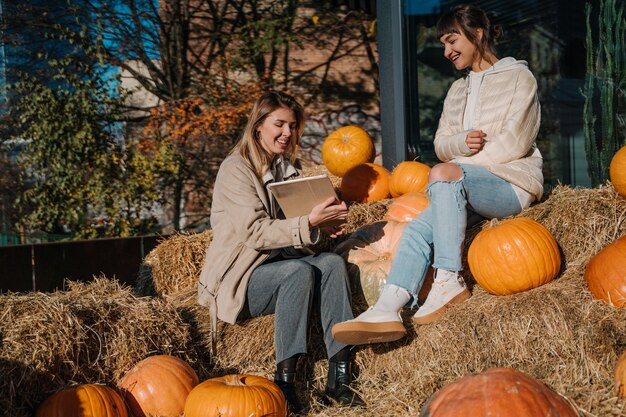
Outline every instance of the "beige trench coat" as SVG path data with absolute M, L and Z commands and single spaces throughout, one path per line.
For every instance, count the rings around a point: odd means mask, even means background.
M 210 308 L 212 333 L 214 337 L 218 318 L 228 323 L 234 323 L 243 307 L 245 302 L 248 280 L 253 270 L 265 260 L 273 249 L 278 249 L 292 246 L 298 248 L 312 244 L 308 216 L 288 219 L 277 219 L 275 204 L 266 189 L 266 183 L 274 179 L 271 174 L 266 174 L 263 179 L 258 178 L 253 169 L 239 154 L 232 154 L 224 160 L 218 172 L 214 188 L 210 219 L 213 237 L 207 251 L 204 265 L 201 272 L 198 290 L 198 303 Z M 285 180 L 300 174 L 289 162 L 283 161 Z

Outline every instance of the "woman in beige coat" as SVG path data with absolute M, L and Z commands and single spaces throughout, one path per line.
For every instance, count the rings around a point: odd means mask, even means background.
M 496 55 L 494 44 L 501 31 L 494 27 L 481 9 L 471 5 L 459 5 L 440 18 L 437 26 L 438 36 L 444 48 L 444 56 L 459 70 L 466 70 L 466 75 L 453 83 L 447 95 L 434 142 L 436 154 L 442 162 L 431 168 L 427 190 L 431 204 L 405 228 L 386 283 L 375 305 L 354 319 L 333 326 L 333 336 L 344 343 L 362 344 L 397 340 L 406 334 L 399 311 L 405 306 L 417 307 L 417 297 L 430 264 L 436 269 L 434 282 L 426 300 L 412 317 L 416 325 L 428 324 L 441 316 L 449 306 L 469 299 L 470 293 L 460 273 L 462 268 L 461 255 L 467 227 L 477 220 L 516 215 L 543 194 L 542 157 L 535 144 L 540 122 L 540 107 L 537 97 L 537 84 L 525 61 L 519 61 L 511 57 L 499 59 Z
M 210 307 L 214 335 L 218 318 L 228 323 L 268 314 L 275 314 L 274 338 L 277 364 L 274 379 L 285 395 L 290 410 L 297 414 L 302 410 L 295 391 L 295 374 L 298 357 L 306 352 L 310 313 L 315 307 L 321 320 L 329 363 L 328 381 L 324 394 L 325 399 L 335 403 L 356 406 L 365 404 L 350 388 L 352 384 L 350 346 L 332 339 L 331 331 L 333 324 L 353 318 L 347 272 L 344 260 L 338 255 L 331 253 L 314 254 L 306 247 L 318 241 L 320 231 L 334 237 L 342 233 L 341 227 L 326 225 L 347 218 L 348 211 L 345 203 L 330 199 L 312 209 L 309 215 L 286 219 L 267 188 L 268 184 L 300 175 L 295 156 L 304 125 L 304 110 L 292 96 L 271 90 L 258 99 L 254 106 L 240 141 L 220 166 L 214 187 L 210 219 L 213 235 L 201 274 L 199 286 L 199 303 Z

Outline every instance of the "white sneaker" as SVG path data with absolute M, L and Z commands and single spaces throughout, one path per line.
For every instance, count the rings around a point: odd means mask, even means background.
M 410 294 L 405 290 L 394 285 L 389 285 L 384 287 L 376 304 L 355 318 L 351 320 L 335 324 L 332 329 L 332 335 L 335 340 L 350 345 L 356 345 L 388 342 L 395 341 L 403 337 L 406 333 L 400 313 L 401 308 L 410 300 Z
M 435 275 L 432 287 L 423 305 L 420 306 L 417 312 L 413 317 L 413 322 L 420 325 L 430 323 L 441 317 L 451 305 L 458 304 L 470 298 L 471 294 L 468 289 L 463 279 L 458 272 L 454 272 L 440 269 L 436 269 Z

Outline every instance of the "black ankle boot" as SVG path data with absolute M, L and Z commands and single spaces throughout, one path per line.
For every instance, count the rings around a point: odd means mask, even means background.
M 287 407 L 288 411 L 294 414 L 298 415 L 303 412 L 303 408 L 300 403 L 297 397 L 295 387 L 295 373 L 283 372 L 276 372 L 274 376 L 274 383 L 276 383 L 283 393 L 287 402 Z
M 330 400 L 340 404 L 341 405 L 347 405 L 353 407 L 364 406 L 365 404 L 364 400 L 357 395 L 351 388 L 352 378 L 352 363 L 349 361 L 329 361 L 328 378 L 327 385 L 324 393 Z

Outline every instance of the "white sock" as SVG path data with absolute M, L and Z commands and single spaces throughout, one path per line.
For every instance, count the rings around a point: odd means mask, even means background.
M 436 282 L 437 281 L 459 281 L 459 272 L 457 271 L 452 271 L 441 269 L 437 269 L 435 277 Z
M 404 305 L 408 303 L 411 298 L 411 296 L 407 290 L 392 284 L 389 284 L 384 286 L 374 307 L 374 309 L 381 311 L 394 312 L 398 312 Z

